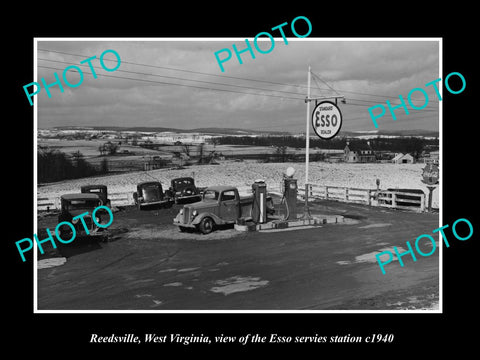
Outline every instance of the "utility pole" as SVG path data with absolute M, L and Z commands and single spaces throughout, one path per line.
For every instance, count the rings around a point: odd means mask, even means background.
M 311 219 L 311 215 L 308 207 L 309 179 L 309 156 L 310 134 L 310 98 L 311 68 L 309 64 L 308 68 L 307 87 L 307 96 L 306 101 L 307 105 L 306 118 L 306 137 L 305 160 L 305 199 L 303 219 Z
M 309 64 L 308 68 L 307 89 L 307 98 L 304 100 L 307 104 L 306 121 L 306 137 L 305 160 L 305 199 L 303 219 L 312 219 L 309 209 L 308 203 L 308 199 L 310 187 L 309 180 L 309 157 L 310 135 L 310 123 L 312 114 L 310 112 L 310 102 L 314 100 L 314 101 L 331 99 L 335 99 L 335 103 L 339 97 L 345 104 L 345 97 L 334 90 L 330 85 L 325 84 L 330 88 L 337 93 L 337 95 L 324 97 L 311 97 L 311 68 Z

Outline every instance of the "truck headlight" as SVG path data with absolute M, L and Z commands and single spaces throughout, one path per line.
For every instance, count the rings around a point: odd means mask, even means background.
M 192 216 L 194 217 L 198 214 L 197 210 L 195 210 L 192 212 Z
M 80 218 L 76 218 L 72 219 L 72 224 L 74 224 L 74 225 L 78 223 L 79 219 Z
M 182 215 L 183 215 L 183 211 L 184 213 L 183 209 L 180 209 L 179 214 Z
M 99 217 L 96 217 L 95 220 L 97 224 L 100 224 L 101 220 Z

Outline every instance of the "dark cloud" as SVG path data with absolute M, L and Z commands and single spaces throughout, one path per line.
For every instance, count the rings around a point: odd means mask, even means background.
M 288 46 L 280 37 L 269 54 L 255 52 L 256 58 L 252 59 L 247 51 L 241 55 L 244 64 L 239 64 L 234 53 L 221 73 L 213 52 L 236 45 L 240 50 L 246 47 L 244 39 L 206 39 L 198 41 L 179 39 L 163 39 L 159 41 L 46 41 L 38 40 L 38 65 L 51 67 L 55 69 L 38 68 L 38 79 L 43 77 L 51 84 L 54 71 L 61 75 L 66 66 L 79 64 L 81 60 L 96 55 L 98 59 L 92 60 L 99 78 L 94 80 L 87 67 L 81 67 L 85 71 L 83 84 L 76 88 L 66 88 L 63 94 L 56 86 L 51 88 L 52 98 L 47 97 L 44 90 L 38 96 L 38 127 L 74 125 L 90 125 L 163 126 L 183 128 L 210 127 L 241 127 L 302 132 L 305 128 L 306 105 L 303 100 L 306 96 L 307 69 L 309 65 L 318 77 L 312 78 L 312 93 L 326 95 L 333 93 L 321 79 L 347 97 L 347 104 L 342 105 L 346 130 L 374 130 L 367 109 L 377 103 L 384 103 L 388 97 L 406 96 L 409 91 L 439 77 L 439 45 L 437 40 L 420 40 L 392 41 L 387 39 L 356 41 L 324 41 L 320 39 L 289 39 Z M 409 116 L 402 115 L 396 123 L 388 116 L 381 120 L 382 129 L 438 129 L 438 101 L 434 102 L 432 87 L 428 90 L 431 100 L 427 111 L 412 111 Z M 101 68 L 98 57 L 107 49 L 113 49 L 121 55 L 122 63 L 118 71 L 108 72 Z M 79 75 L 69 71 L 68 78 L 73 83 Z M 281 96 L 246 95 L 245 92 Z M 268 49 L 267 42 L 260 45 L 262 49 Z M 218 91 L 213 89 L 228 89 L 235 92 Z M 220 84 L 231 84 L 237 87 L 228 87 Z M 104 60 L 115 58 L 109 54 Z

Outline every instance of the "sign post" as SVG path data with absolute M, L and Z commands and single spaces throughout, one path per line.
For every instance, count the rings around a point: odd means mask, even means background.
M 326 97 L 317 97 L 311 98 L 310 95 L 311 71 L 311 66 L 308 67 L 307 92 L 307 97 L 304 101 L 307 103 L 306 124 L 306 138 L 305 161 L 305 201 L 303 219 L 312 219 L 308 206 L 308 196 L 310 191 L 309 176 L 309 155 L 310 133 L 310 121 L 313 122 L 315 131 L 319 137 L 326 139 L 317 132 L 316 120 L 310 120 L 310 116 L 314 116 L 310 114 L 310 101 L 315 100 L 335 99 L 340 98 L 346 99 L 341 95 Z M 328 102 L 336 108 L 338 112 L 335 112 L 331 114 L 323 114 L 324 116 L 328 115 L 328 120 L 329 124 L 335 120 L 335 126 L 333 127 L 334 133 L 327 139 L 333 138 L 337 134 L 341 127 L 342 119 L 340 111 L 334 103 Z M 314 115 L 317 110 L 325 101 L 317 105 L 315 108 Z M 324 117 L 324 121 L 326 124 L 326 117 Z M 332 120 L 332 115 L 336 115 Z M 326 126 L 325 124 L 321 126 Z M 320 123 L 321 119 L 319 119 Z
M 432 200 L 432 194 L 433 192 L 436 188 L 436 186 L 439 182 L 439 170 L 437 165 L 431 164 L 427 164 L 423 170 L 422 177 L 423 177 L 422 182 L 428 185 L 427 188 L 429 190 L 428 207 L 428 212 L 431 212 Z
M 308 205 L 309 181 L 309 155 L 310 131 L 309 133 L 310 126 L 309 122 L 310 110 L 310 91 L 311 73 L 311 69 L 309 65 L 308 69 L 307 92 L 307 97 L 306 101 L 307 105 L 306 122 L 306 138 L 305 161 L 305 199 L 303 219 L 311 219 L 311 215 L 309 211 Z

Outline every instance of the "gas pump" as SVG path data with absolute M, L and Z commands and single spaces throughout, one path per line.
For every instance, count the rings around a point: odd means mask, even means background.
M 297 212 L 296 207 L 298 187 L 297 186 L 297 179 L 292 178 L 295 172 L 293 168 L 289 167 L 284 175 L 282 183 L 283 195 L 283 199 L 282 199 L 285 203 L 287 212 L 286 213 L 285 220 L 292 219 L 297 219 Z
M 297 199 L 297 179 L 289 178 L 284 178 L 284 196 L 286 205 L 288 210 L 286 220 L 291 219 L 296 219 L 297 217 L 296 205 Z
M 253 199 L 252 218 L 253 222 L 258 223 L 265 223 L 267 220 L 267 211 L 266 200 L 267 192 L 266 185 L 264 180 L 256 180 L 252 185 Z

